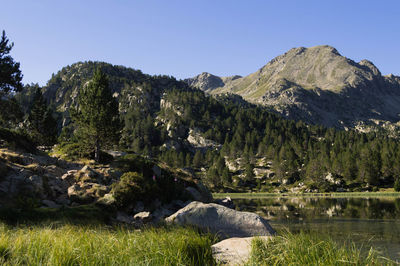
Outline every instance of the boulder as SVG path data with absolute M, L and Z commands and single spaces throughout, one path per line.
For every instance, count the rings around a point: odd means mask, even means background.
M 251 251 L 251 243 L 255 237 L 248 237 L 244 238 L 232 238 L 226 239 L 211 246 L 212 250 L 213 256 L 219 266 L 219 264 L 236 265 L 242 265 L 246 263 L 250 257 Z M 257 237 L 263 240 L 268 241 L 272 236 L 264 236 L 262 237 Z
M 222 205 L 231 209 L 235 209 L 235 205 L 230 197 L 227 197 L 223 199 L 218 199 L 214 202 L 217 204 L 218 204 Z
M 89 166 L 85 165 L 80 171 L 88 176 L 88 177 L 92 178 L 96 177 L 97 173 L 92 169 Z
M 149 212 L 140 212 L 136 214 L 135 214 L 133 218 L 135 219 L 133 220 L 144 223 L 151 221 L 152 217 L 151 213 Z
M 164 219 L 174 213 L 174 211 L 168 208 L 165 207 L 167 206 L 163 206 L 158 208 L 153 212 L 152 216 L 153 216 L 155 222 L 159 222 L 159 221 Z
M 133 217 L 129 215 L 124 212 L 118 211 L 117 213 L 116 220 L 119 222 L 125 223 L 132 224 L 134 221 Z
M 209 231 L 212 233 L 219 234 L 221 238 L 239 237 L 262 236 L 270 236 L 275 234 L 275 231 L 264 218 L 254 213 L 236 211 L 221 205 L 215 204 L 214 203 L 206 204 L 195 201 L 186 206 L 167 218 L 166 217 L 166 222 L 172 222 L 181 225 L 189 225 L 196 226 L 204 230 Z
M 68 196 L 70 200 L 76 202 L 84 204 L 85 203 L 89 203 L 93 201 L 95 199 L 88 193 L 87 193 L 86 189 L 82 187 L 77 184 L 74 184 L 68 188 Z
M 42 204 L 47 207 L 52 208 L 59 208 L 62 206 L 58 204 L 57 204 L 54 202 L 50 200 L 42 200 Z
M 41 193 L 43 190 L 43 178 L 41 176 L 35 175 L 33 175 L 29 177 L 29 181 L 30 181 L 33 187 L 33 190 L 37 193 Z
M 58 177 L 62 176 L 65 172 L 65 170 L 55 165 L 49 165 L 44 167 L 46 171 L 48 174 L 53 176 Z
M 61 179 L 66 182 L 70 185 L 74 184 L 75 182 L 75 176 L 77 172 L 77 170 L 69 170 L 67 173 L 61 176 Z
M 57 204 L 64 205 L 68 205 L 70 204 L 70 200 L 68 199 L 68 195 L 66 194 L 62 194 L 64 195 L 61 195 L 55 200 Z
M 108 193 L 106 194 L 102 197 L 103 198 L 98 199 L 97 203 L 103 205 L 110 206 L 114 204 L 115 204 L 116 201 L 112 193 Z

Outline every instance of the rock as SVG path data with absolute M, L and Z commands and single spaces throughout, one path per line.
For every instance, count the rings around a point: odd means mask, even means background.
M 111 194 L 113 193 L 108 193 L 106 194 L 102 197 L 103 198 L 98 199 L 97 203 L 100 204 L 109 206 L 114 204 L 116 200 L 115 199 L 113 195 Z
M 65 170 L 55 165 L 48 165 L 50 166 L 45 166 L 45 171 L 50 175 L 57 177 L 61 177 L 65 172 Z
M 174 213 L 174 210 L 172 210 L 168 208 L 164 207 L 160 207 L 154 211 L 152 215 L 154 219 L 155 222 L 157 222 L 169 216 Z
M 64 205 L 69 205 L 71 203 L 69 199 L 68 200 L 68 196 L 69 195 L 65 194 L 60 196 L 55 200 L 57 204 L 63 205 L 66 206 Z
M 73 185 L 71 184 L 75 183 L 75 176 L 77 172 L 77 170 L 71 170 L 69 171 L 65 174 L 61 176 L 61 179 L 68 183 L 69 185 Z
M 71 201 L 74 201 L 80 203 L 89 203 L 93 201 L 93 196 L 86 192 L 86 189 L 77 184 L 74 184 L 68 188 L 68 196 Z
M 267 221 L 260 216 L 254 213 L 235 211 L 224 206 L 212 203 L 206 204 L 195 201 L 186 206 L 167 218 L 166 217 L 166 222 L 173 222 L 182 225 L 192 225 L 219 235 L 224 238 L 237 237 L 264 236 L 270 236 L 275 234 L 275 230 L 271 227 Z
M 37 175 L 32 175 L 34 176 L 30 176 L 29 179 L 33 186 L 34 190 L 34 192 L 39 193 L 41 193 L 43 190 L 43 179 L 42 177 Z
M 54 202 L 50 200 L 42 200 L 42 204 L 47 207 L 52 208 L 59 208 L 62 206 L 58 204 L 57 204 Z
M 226 207 L 231 209 L 235 209 L 235 205 L 230 197 L 227 197 L 223 199 L 217 199 L 215 203 Z
M 217 263 L 218 264 L 238 265 L 242 265 L 246 263 L 250 257 L 251 250 L 251 246 L 252 240 L 256 237 L 248 237 L 244 238 L 232 238 L 226 239 L 211 246 L 212 250 L 213 256 Z M 270 236 L 257 237 L 267 241 L 272 237 Z
M 162 203 L 157 197 L 151 204 L 152 208 L 156 208 L 154 209 L 161 207 Z
M 140 221 L 138 222 L 146 223 L 150 221 L 151 221 L 152 217 L 151 213 L 149 212 L 140 212 L 136 214 L 135 214 L 133 218 L 134 218 L 135 221 Z
M 121 157 L 126 155 L 127 154 L 126 152 L 116 151 L 106 151 L 106 152 L 115 158 Z
M 94 178 L 98 175 L 97 174 L 94 170 L 89 167 L 90 166 L 85 165 L 80 171 L 80 172 L 85 174 L 86 175 L 91 178 Z
M 125 223 L 132 224 L 134 221 L 133 217 L 123 212 L 119 211 L 117 213 L 116 220 L 120 222 Z
M 219 87 L 223 87 L 225 85 L 222 78 L 219 77 L 206 72 L 204 72 L 195 77 L 186 79 L 184 81 L 189 84 L 189 85 L 197 88 L 201 90 L 209 92 Z
M 194 147 L 198 149 L 219 149 L 223 146 L 222 145 L 214 141 L 207 139 L 206 140 L 203 136 L 203 134 L 199 129 L 195 128 L 194 129 L 190 129 L 189 132 L 187 139 L 188 142 Z

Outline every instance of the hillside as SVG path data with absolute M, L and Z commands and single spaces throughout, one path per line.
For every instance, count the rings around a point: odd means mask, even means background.
M 265 66 L 250 75 L 220 83 L 220 87 L 197 86 L 201 89 L 212 94 L 231 93 L 240 95 L 247 101 L 265 106 L 290 119 L 302 120 L 312 124 L 321 124 L 326 126 L 340 128 L 355 127 L 365 124 L 369 125 L 382 124 L 386 121 L 393 123 L 399 122 L 400 106 L 400 78 L 392 75 L 383 76 L 373 63 L 367 60 L 363 60 L 357 63 L 341 55 L 335 48 L 328 46 L 317 46 L 309 48 L 300 47 L 292 49 L 268 62 Z M 197 80 L 203 75 L 203 85 L 208 83 L 203 74 L 190 80 Z M 215 79 L 219 78 L 211 75 Z
M 118 144 L 113 149 L 139 154 L 161 161 L 173 169 L 184 169 L 200 178 L 212 191 L 267 191 L 276 192 L 289 190 L 294 191 L 346 191 L 378 189 L 380 187 L 393 187 L 394 182 L 400 175 L 400 170 L 395 163 L 400 157 L 399 142 L 381 133 L 360 134 L 354 131 L 341 131 L 289 119 L 285 119 L 264 107 L 247 102 L 238 94 L 218 94 L 212 97 L 200 90 L 191 87 L 186 83 L 167 76 L 153 76 L 144 74 L 138 70 L 97 62 L 85 62 L 66 67 L 53 76 L 43 90 L 47 100 L 59 114 L 59 124 L 62 129 L 59 141 L 61 146 L 74 157 L 93 157 L 93 151 L 79 147 L 69 115 L 70 108 L 74 106 L 80 90 L 91 79 L 94 67 L 101 67 L 108 77 L 111 88 L 119 103 L 120 117 L 124 124 Z M 328 90 L 316 89 L 305 89 L 298 87 L 299 90 L 313 95 L 319 92 L 340 97 L 353 89 L 332 87 Z M 27 88 L 18 98 L 27 106 L 31 87 Z M 220 81 L 235 84 L 246 78 L 220 79 Z M 332 53 L 332 49 L 323 47 Z

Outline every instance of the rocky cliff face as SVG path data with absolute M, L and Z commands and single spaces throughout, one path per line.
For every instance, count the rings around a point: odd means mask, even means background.
M 245 77 L 225 81 L 223 85 L 218 88 L 204 86 L 209 83 L 204 80 L 202 90 L 216 94 L 231 93 L 240 95 L 249 102 L 263 105 L 268 107 L 288 118 L 302 120 L 314 124 L 322 124 L 326 126 L 333 126 L 338 128 L 355 127 L 361 124 L 378 124 L 382 121 L 388 121 L 392 123 L 398 122 L 400 117 L 400 78 L 392 75 L 383 76 L 374 64 L 366 59 L 357 63 L 339 54 L 335 48 L 328 46 L 318 46 L 309 48 L 302 47 L 291 49 L 286 53 L 275 58 L 259 70 Z

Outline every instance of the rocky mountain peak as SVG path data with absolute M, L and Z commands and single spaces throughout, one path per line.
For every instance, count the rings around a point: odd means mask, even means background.
M 219 87 L 223 87 L 225 84 L 223 80 L 219 77 L 206 72 L 204 72 L 192 78 L 185 79 L 184 81 L 190 85 L 190 86 L 195 87 L 201 90 L 206 91 L 211 91 Z
M 379 70 L 371 61 L 365 59 L 359 62 L 360 67 L 361 66 L 364 66 L 368 68 L 375 76 L 381 76 L 381 72 Z
M 346 127 L 352 127 L 360 121 L 366 122 L 380 120 L 395 122 L 399 121 L 400 107 L 400 78 L 393 76 L 382 76 L 378 68 L 371 61 L 363 60 L 358 63 L 341 55 L 334 47 L 327 45 L 321 45 L 308 48 L 304 47 L 293 48 L 281 55 L 277 56 L 257 71 L 247 76 L 228 80 L 213 76 L 219 83 L 209 87 L 210 82 L 201 82 L 201 89 L 214 94 L 221 94 L 228 93 L 240 95 L 246 100 L 250 102 L 267 106 L 286 117 L 295 119 L 299 119 L 312 123 L 341 128 Z M 204 73 L 193 79 L 200 80 L 205 77 Z M 210 76 L 205 78 L 210 81 Z M 220 85 L 222 80 L 224 85 Z

